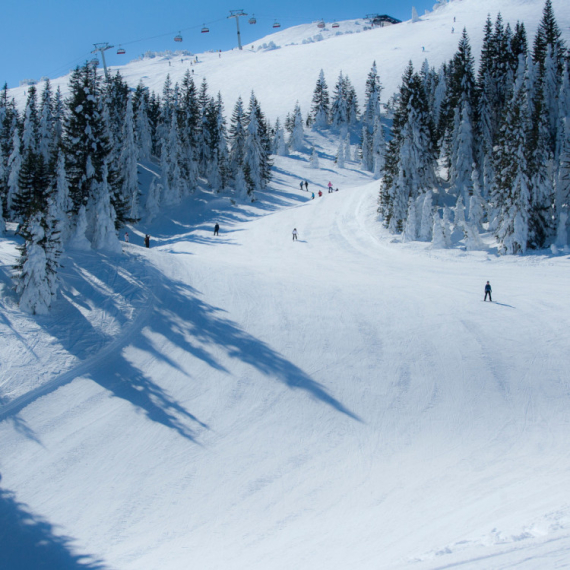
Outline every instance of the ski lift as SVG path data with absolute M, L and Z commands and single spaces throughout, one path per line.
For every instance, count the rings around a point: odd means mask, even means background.
M 323 20 L 319 21 L 317 25 L 319 29 L 321 29 L 325 28 L 325 24 Z
M 209 28 L 204 25 L 206 24 L 204 24 L 201 30 L 201 33 L 209 33 Z
M 248 20 L 249 24 L 256 24 L 256 20 L 255 15 L 251 15 L 253 16 Z
M 338 28 L 340 27 L 339 23 L 335 22 L 332 24 L 332 28 Z
M 96 58 L 94 58 L 90 60 L 90 64 L 94 66 L 98 66 L 99 64 L 99 60 Z
M 183 39 L 180 33 L 179 33 L 174 37 L 174 41 L 177 42 L 182 42 L 183 40 Z
M 124 48 L 120 47 L 119 48 L 117 51 L 117 54 L 120 55 L 124 55 L 126 52 Z
M 280 28 L 281 26 L 280 24 L 276 19 L 272 27 L 275 28 Z

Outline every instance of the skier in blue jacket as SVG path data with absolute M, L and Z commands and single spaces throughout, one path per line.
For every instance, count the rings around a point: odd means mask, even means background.
M 492 302 L 491 294 L 492 292 L 491 286 L 489 281 L 488 280 L 485 286 L 485 294 L 484 301 L 488 300 L 487 299 L 487 296 L 489 296 L 489 301 Z

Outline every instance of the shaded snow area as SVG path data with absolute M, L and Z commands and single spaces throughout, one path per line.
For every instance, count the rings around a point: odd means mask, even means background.
M 13 263 L 15 237 L 2 241 L 1 383 L 0 432 L 0 532 L 4 568 L 175 570 L 190 567 L 209 569 L 308 569 L 563 568 L 570 556 L 569 418 L 570 400 L 568 256 L 497 257 L 494 251 L 465 252 L 460 241 L 450 250 L 430 250 L 430 243 L 394 241 L 375 218 L 378 183 L 349 163 L 340 171 L 332 162 L 336 141 L 312 135 L 309 142 L 319 149 L 321 170 L 310 169 L 308 152 L 275 159 L 273 183 L 255 204 L 237 206 L 226 196 L 200 191 L 150 224 L 129 228 L 131 240 L 117 256 L 80 252 L 63 257 L 62 288 L 50 315 L 32 318 L 19 311 L 8 288 L 8 265 Z M 494 303 L 483 303 L 483 285 L 491 280 Z M 309 192 L 298 190 L 299 179 L 309 181 Z M 151 249 L 142 247 L 146 232 L 151 233 Z M 214 222 L 221 224 L 220 236 L 213 237 Z M 328 194 L 329 179 L 340 191 Z
M 384 229 L 377 217 L 379 182 L 348 158 L 343 169 L 334 163 L 339 137 L 306 131 L 304 150 L 274 159 L 272 182 L 248 204 L 201 188 L 174 208 L 162 208 L 154 220 L 127 227 L 131 242 L 122 244 L 122 252 L 68 251 L 61 257 L 61 287 L 48 315 L 32 316 L 19 309 L 10 276 L 21 242 L 12 225 L 0 240 L 0 570 L 388 570 L 486 569 L 548 570 L 570 566 L 570 303 L 570 255 L 539 250 L 524 256 L 497 256 L 495 237 L 483 233 L 481 251 L 468 251 L 459 231 L 451 249 L 433 249 L 429 242 L 404 242 Z M 318 42 L 316 23 L 271 35 L 242 52 L 199 55 L 195 75 L 207 77 L 211 93 L 221 90 L 228 110 L 240 93 L 247 102 L 252 87 L 269 119 L 286 116 L 299 98 L 305 115 L 321 66 L 331 89 L 340 69 L 347 72 L 363 103 L 365 79 L 375 58 L 388 96 L 394 93 L 408 59 L 437 65 L 454 53 L 462 25 L 469 27 L 474 53 L 479 53 L 484 19 L 500 10 L 505 22 L 524 21 L 531 39 L 542 14 L 542 2 L 466 0 L 448 4 L 416 22 L 358 33 L 355 21 L 343 36 L 325 30 Z M 155 58 L 130 63 L 120 70 L 132 86 L 142 80 L 159 92 L 167 73 L 179 81 L 187 66 Z M 144 194 L 160 168 L 149 161 L 138 168 Z M 554 10 L 567 41 L 570 15 L 562 0 L 554 1 Z M 484 302 L 484 284 L 491 281 L 493 302 Z M 310 168 L 313 147 L 320 168 Z M 144 234 L 151 234 L 150 248 L 143 247 Z M 273 41 L 279 49 L 256 49 Z M 309 192 L 298 187 L 306 179 Z

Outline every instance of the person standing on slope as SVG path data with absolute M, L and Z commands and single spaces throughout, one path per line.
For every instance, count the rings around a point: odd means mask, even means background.
M 296 229 L 295 227 L 292 233 L 293 237 L 293 241 L 297 240 L 298 236 L 298 234 Z
M 308 193 L 308 181 L 305 180 L 304 185 L 305 185 L 305 189 Z
M 300 183 L 300 190 L 303 191 L 303 188 L 304 184 L 302 180 Z
M 488 300 L 487 299 L 487 296 L 489 296 L 489 301 L 492 302 L 491 293 L 492 293 L 492 289 L 489 281 L 488 280 L 485 286 L 485 294 L 484 301 Z
M 329 181 L 328 185 L 328 189 L 329 193 L 332 192 L 332 186 L 333 188 L 332 182 Z
M 220 227 L 218 223 L 216 223 L 214 229 L 214 236 L 219 235 L 219 229 Z

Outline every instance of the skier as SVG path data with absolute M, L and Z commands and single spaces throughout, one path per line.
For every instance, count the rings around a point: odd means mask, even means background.
M 330 193 L 332 190 L 332 186 L 333 186 L 331 182 L 329 180 L 328 187 Z
M 144 239 L 145 247 L 148 248 L 150 247 L 150 235 L 148 234 L 146 234 Z
M 214 235 L 219 235 L 219 225 L 220 224 L 216 223 L 214 229 Z
M 304 184 L 302 180 L 300 183 L 300 189 L 302 192 L 303 188 L 303 186 Z
M 323 197 L 321 196 L 323 195 L 321 190 L 320 189 L 318 193 L 319 197 Z
M 313 193 L 312 191 L 311 199 L 314 199 L 315 197 L 314 191 Z
M 305 189 L 308 193 L 308 181 L 305 181 Z
M 489 301 L 492 302 L 491 294 L 492 292 L 491 286 L 489 281 L 488 280 L 485 286 L 485 294 L 484 301 L 486 301 L 487 297 L 488 295 L 489 297 Z
M 292 233 L 293 237 L 293 241 L 297 240 L 298 236 L 298 234 L 296 229 L 295 227 Z
M 124 239 L 125 242 L 128 243 L 129 243 L 129 236 L 128 232 L 125 232 Z

